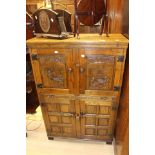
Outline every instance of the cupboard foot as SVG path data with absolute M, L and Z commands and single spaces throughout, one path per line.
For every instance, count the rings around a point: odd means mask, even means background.
M 112 141 L 106 141 L 106 144 L 111 145 L 112 145 Z
M 48 137 L 48 140 L 54 140 L 54 137 Z

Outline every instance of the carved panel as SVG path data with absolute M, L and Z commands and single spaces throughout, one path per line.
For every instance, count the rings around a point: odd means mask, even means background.
M 114 63 L 114 56 L 110 56 L 100 55 L 89 55 L 88 54 L 87 59 L 88 64 L 93 63 L 101 63 L 104 64 L 102 63 L 109 64 Z
M 67 88 L 66 65 L 65 61 L 66 63 L 65 55 L 57 54 L 53 54 L 49 55 L 44 55 L 39 57 L 40 67 L 41 65 L 41 73 L 43 81 L 43 83 L 44 87 L 51 88 Z
M 41 55 L 39 58 L 41 66 L 42 65 L 49 65 L 51 63 L 58 63 L 65 64 L 66 63 L 65 56 L 66 55 L 58 54 L 47 54 L 49 55 L 45 54 L 47 55 Z
M 96 55 L 87 55 L 87 89 L 94 90 L 112 90 L 113 86 L 114 70 L 115 60 L 114 56 Z
M 50 20 L 47 13 L 48 12 L 42 11 L 39 13 L 39 23 L 41 28 L 43 32 L 47 33 L 49 31 L 50 27 Z

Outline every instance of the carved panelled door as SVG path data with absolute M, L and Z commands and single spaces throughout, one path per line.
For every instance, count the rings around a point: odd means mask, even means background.
M 122 75 L 123 66 L 122 60 L 123 62 L 125 58 L 126 57 L 122 56 L 123 52 L 121 49 L 116 51 L 117 50 L 107 49 L 95 49 L 91 48 L 93 49 L 80 49 L 80 53 L 79 57 L 80 63 L 79 67 L 80 81 L 80 94 L 88 94 L 86 93 L 93 94 L 100 94 L 98 93 L 102 92 L 101 94 L 106 91 L 107 92 L 111 92 L 120 88 Z
M 81 118 L 81 137 L 83 138 L 100 139 L 98 140 L 106 139 L 110 139 L 113 134 L 113 130 L 114 116 L 115 114 L 113 110 L 112 106 L 114 102 L 112 98 L 110 97 L 98 97 L 98 100 L 97 98 L 89 97 L 89 98 L 80 100 Z
M 75 118 L 75 111 L 76 113 L 75 105 L 75 101 L 73 96 L 65 95 L 53 95 L 44 94 L 40 95 L 40 100 L 42 107 L 44 120 L 45 118 L 47 123 L 46 126 L 47 128 L 48 136 L 52 136 L 69 137 L 76 137 Z
M 36 49 L 32 52 L 37 54 L 31 54 L 31 56 L 33 65 L 35 69 L 35 73 L 34 74 L 37 87 L 39 88 L 48 89 L 46 90 L 52 89 L 52 92 L 55 93 L 55 91 L 60 91 L 66 93 L 72 93 L 73 91 L 73 75 L 72 62 L 73 64 L 72 57 L 72 50 L 70 49 Z

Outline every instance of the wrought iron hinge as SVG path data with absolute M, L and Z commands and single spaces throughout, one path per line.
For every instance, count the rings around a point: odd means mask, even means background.
M 118 107 L 119 106 L 114 106 L 113 105 L 112 110 L 117 111 Z
M 124 56 L 118 56 L 117 58 L 117 62 L 124 62 L 124 58 L 125 60 Z
M 119 86 L 114 86 L 114 91 L 120 91 L 121 87 Z
M 33 54 L 31 55 L 32 59 L 33 60 L 38 60 L 38 55 L 37 54 Z
M 43 84 L 37 84 L 37 88 L 43 88 Z

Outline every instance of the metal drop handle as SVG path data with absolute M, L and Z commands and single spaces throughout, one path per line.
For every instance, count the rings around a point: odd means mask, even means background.
M 78 114 L 76 114 L 76 119 L 79 120 L 80 119 L 80 115 Z

